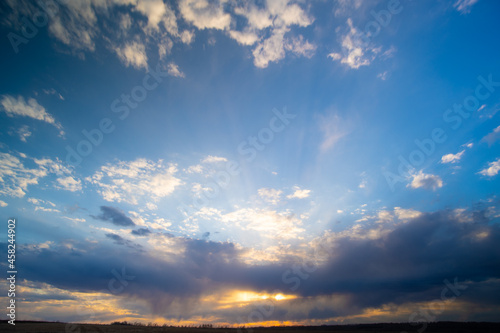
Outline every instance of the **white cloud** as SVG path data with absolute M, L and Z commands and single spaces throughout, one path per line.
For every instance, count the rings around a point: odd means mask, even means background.
M 69 220 L 73 222 L 86 222 L 86 220 L 82 218 L 73 218 L 65 216 L 60 216 L 63 218 Z
M 271 36 L 260 43 L 255 48 L 252 53 L 254 57 L 254 63 L 256 67 L 266 68 L 270 62 L 275 62 L 284 58 L 285 54 L 283 43 L 284 35 L 286 31 L 283 29 L 277 29 Z
M 292 239 L 297 238 L 299 234 L 306 230 L 300 227 L 302 225 L 302 221 L 289 212 L 279 212 L 272 210 L 265 210 L 244 208 L 221 216 L 221 220 L 226 223 L 231 223 L 242 228 L 244 230 L 249 230 L 258 232 L 261 237 L 270 238 L 275 240 L 284 239 Z
M 82 188 L 81 181 L 80 179 L 76 179 L 71 176 L 66 176 L 68 177 L 63 177 L 57 178 L 57 182 L 59 183 L 61 189 L 62 189 L 73 192 L 80 191 Z
M 411 182 L 406 186 L 414 189 L 419 188 L 430 189 L 434 190 L 443 186 L 443 184 L 442 180 L 439 176 L 430 174 L 425 174 L 421 169 L 419 172 L 412 175 L 409 177 L 413 178 Z
M 143 68 L 146 69 L 147 65 L 148 58 L 146 52 L 144 44 L 135 41 L 127 43 L 123 46 L 119 47 L 115 47 L 114 50 L 120 59 L 127 67 L 131 66 L 137 69 Z
M 453 7 L 457 9 L 456 10 L 461 12 L 463 14 L 469 13 L 471 8 L 474 4 L 478 2 L 478 0 L 458 0 L 454 3 Z
M 0 152 L 0 194 L 12 197 L 24 197 L 29 186 L 38 184 L 39 179 L 44 177 L 55 170 L 53 167 L 47 167 L 48 163 L 43 164 L 41 163 L 36 163 L 39 168 L 27 168 L 19 158 L 8 153 L 4 153 Z
M 198 164 L 196 165 L 195 165 L 188 167 L 185 171 L 190 174 L 195 173 L 203 173 L 204 169 L 202 165 Z
M 499 173 L 500 169 L 500 158 L 498 158 L 494 161 L 487 164 L 490 165 L 486 168 L 480 171 L 479 170 L 479 174 L 490 177 L 496 176 Z
M 223 162 L 227 162 L 227 159 L 225 157 L 221 157 L 209 155 L 201 161 L 203 162 L 201 163 L 212 163 Z
M 294 37 L 286 41 L 285 45 L 285 49 L 294 53 L 298 55 L 303 56 L 307 58 L 311 58 L 315 53 L 317 46 L 308 42 L 309 41 L 305 41 L 302 35 L 299 35 L 299 37 Z
M 175 177 L 177 171 L 177 167 L 174 163 L 165 166 L 162 160 L 155 162 L 144 159 L 136 159 L 138 160 L 128 162 L 120 161 L 112 164 L 108 163 L 92 176 L 86 179 L 99 187 L 98 191 L 106 201 L 115 202 L 127 202 L 135 205 L 144 199 L 157 201 L 162 198 L 167 196 L 174 192 L 175 188 L 181 185 L 181 180 Z
M 20 140 L 23 142 L 27 142 L 27 138 L 29 138 L 32 134 L 32 133 L 27 125 L 24 125 L 22 126 L 16 130 L 13 130 L 9 131 L 9 134 L 12 135 L 18 135 Z
M 284 35 L 289 32 L 292 25 L 303 27 L 310 26 L 314 20 L 297 4 L 286 0 L 284 1 L 269 1 L 261 8 L 252 3 L 244 3 L 244 5 L 234 9 L 235 14 L 246 18 L 248 24 L 241 30 L 229 30 L 229 36 L 234 39 L 240 44 L 245 45 L 253 45 L 257 43 L 252 52 L 254 59 L 254 66 L 261 68 L 265 68 L 272 62 L 276 62 L 284 58 L 287 50 L 300 56 L 304 56 L 309 58 L 313 56 L 316 49 L 315 45 L 305 40 L 302 35 L 286 39 Z
M 168 74 L 172 76 L 177 77 L 184 78 L 185 76 L 185 74 L 181 71 L 179 69 L 178 65 L 177 65 L 173 63 L 169 63 L 167 68 L 168 70 Z
M 236 40 L 239 44 L 243 45 L 248 46 L 254 45 L 260 38 L 259 37 L 255 32 L 251 31 L 237 31 L 231 30 L 230 32 L 229 30 L 229 35 L 232 39 Z
M 422 213 L 416 210 L 412 209 L 404 209 L 399 207 L 395 207 L 394 210 L 394 212 L 398 219 L 403 220 L 407 220 L 416 218 L 422 215 Z
M 258 195 L 265 201 L 273 205 L 275 205 L 279 203 L 281 197 L 282 191 L 280 190 L 275 189 L 271 188 L 262 188 L 258 190 Z
M 197 0 L 181 0 L 179 3 L 179 9 L 181 14 L 186 21 L 192 24 L 199 29 L 215 29 L 224 30 L 229 28 L 231 21 L 231 16 L 223 11 L 223 6 L 226 1 L 217 1 Z
M 5 202 L 1 200 L 0 201 L 0 207 L 5 207 L 9 205 Z
M 352 69 L 357 69 L 362 66 L 366 66 L 370 64 L 381 51 L 381 47 L 376 47 L 362 40 L 360 32 L 354 27 L 351 18 L 347 19 L 348 31 L 341 38 L 342 53 L 333 52 L 327 55 L 334 60 L 347 65 Z
M 303 189 L 297 186 L 294 186 L 293 188 L 294 192 L 286 197 L 289 199 L 303 199 L 309 197 L 311 190 Z
M 37 206 L 36 208 L 35 206 L 35 211 L 52 212 L 59 212 L 60 214 L 60 211 L 56 209 L 43 207 L 41 206 Z
M 146 202 L 146 207 L 150 210 L 154 210 L 158 209 L 158 206 L 156 204 L 149 202 L 147 204 Z
M 445 164 L 446 163 L 455 163 L 459 161 L 460 161 L 461 158 L 465 151 L 466 150 L 461 150 L 463 151 L 456 153 L 458 154 L 447 154 L 441 157 L 441 163 Z
M 30 198 L 27 199 L 27 201 L 33 204 L 38 206 L 44 204 L 45 204 L 49 205 L 53 207 L 57 206 L 53 203 L 47 200 L 39 199 L 30 197 Z
M 7 115 L 11 117 L 16 116 L 28 117 L 34 119 L 46 122 L 54 126 L 60 130 L 60 135 L 64 134 L 62 127 L 60 123 L 56 122 L 53 116 L 46 112 L 45 108 L 38 103 L 34 98 L 29 98 L 27 102 L 25 100 L 23 96 L 18 96 L 17 99 L 15 97 L 8 95 L 3 95 L 0 102 L 2 109 Z

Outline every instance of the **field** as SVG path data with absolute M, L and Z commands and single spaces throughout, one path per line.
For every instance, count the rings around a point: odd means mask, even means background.
M 44 322 L 16 322 L 15 327 L 9 324 L 5 321 L 0 321 L 0 332 L 47 333 L 117 333 L 121 332 L 130 333 L 142 332 L 147 333 L 161 332 L 176 333 L 292 333 L 299 333 L 312 332 L 316 333 L 339 332 L 362 333 L 405 332 L 409 333 L 413 332 L 426 333 L 466 333 L 470 332 L 479 333 L 487 333 L 500 332 L 500 323 L 482 323 L 470 322 L 466 323 L 452 322 L 446 322 L 428 323 L 424 331 L 418 332 L 424 324 L 413 325 L 408 323 L 400 324 L 386 323 L 388 324 L 369 324 L 303 327 L 274 327 L 244 328 L 240 329 L 230 328 L 205 328 L 183 327 L 144 326 L 122 325 L 71 324 L 62 323 Z

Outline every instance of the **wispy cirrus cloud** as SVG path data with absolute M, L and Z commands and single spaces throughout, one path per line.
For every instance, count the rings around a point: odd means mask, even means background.
M 47 112 L 45 108 L 38 103 L 34 98 L 30 98 L 26 101 L 23 96 L 16 97 L 9 95 L 3 95 L 0 101 L 0 105 L 3 107 L 0 110 L 4 111 L 8 116 L 12 117 L 17 116 L 30 118 L 48 123 L 56 127 L 60 131 L 60 135 L 65 135 L 61 124 L 55 120 L 53 116 Z M 24 135 L 20 136 L 24 139 L 32 134 L 24 131 Z

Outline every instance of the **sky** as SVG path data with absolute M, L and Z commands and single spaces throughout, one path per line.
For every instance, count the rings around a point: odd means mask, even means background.
M 304 325 L 451 320 L 462 321 L 498 321 L 500 310 L 500 199 L 497 192 L 500 184 L 500 39 L 499 2 L 491 0 L 416 1 L 406 0 L 267 1 L 211 0 L 155 0 L 5 1 L 0 4 L 0 208 L 2 219 L 16 218 L 17 319 L 105 323 L 121 321 L 175 325 Z M 7 225 L 1 228 L 0 252 L 7 257 Z M 7 303 L 7 285 L 2 283 L 0 300 Z M 7 271 L 6 259 L 0 265 Z

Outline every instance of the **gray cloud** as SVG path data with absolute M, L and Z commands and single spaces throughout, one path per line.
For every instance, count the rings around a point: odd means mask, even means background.
M 91 215 L 90 216 L 95 219 L 113 223 L 114 225 L 126 227 L 129 226 L 134 226 L 135 224 L 130 218 L 125 215 L 126 214 L 117 208 L 105 206 L 100 206 L 101 214 L 97 216 Z
M 238 260 L 242 252 L 232 243 L 223 243 L 185 238 L 174 238 L 184 246 L 184 253 L 168 262 L 131 246 L 95 247 L 85 243 L 80 244 L 80 251 L 62 246 L 46 249 L 28 247 L 18 250 L 23 259 L 23 273 L 26 280 L 47 283 L 60 288 L 89 292 L 101 290 L 107 286 L 111 269 L 125 267 L 128 273 L 136 277 L 124 291 L 123 296 L 147 301 L 152 312 L 170 319 L 180 314 L 184 318 L 190 318 L 189 305 L 207 293 L 222 289 L 252 290 L 271 293 L 278 289 L 286 294 L 296 294 L 299 298 L 277 304 L 267 320 L 317 319 L 362 313 L 364 310 L 389 304 L 396 305 L 439 299 L 444 279 L 467 281 L 469 288 L 460 296 L 461 300 L 486 307 L 500 306 L 500 301 L 496 296 L 500 290 L 500 226 L 497 220 L 491 221 L 478 212 L 483 218 L 464 223 L 452 210 L 423 215 L 397 227 L 381 239 L 337 238 L 334 244 L 325 240 L 322 246 L 333 254 L 326 263 L 309 272 L 303 268 L 305 263 L 300 261 L 262 265 L 249 265 Z M 205 314 L 210 313 L 234 322 L 238 315 L 247 315 L 252 308 L 243 306 L 237 309 L 214 310 L 204 309 Z M 340 296 L 346 297 L 341 306 L 318 308 L 310 304 L 318 297 L 329 297 L 333 299 Z M 128 242 L 118 235 L 107 233 L 107 237 L 119 243 Z M 281 279 L 288 270 L 287 280 Z M 0 246 L 5 253 L 6 246 Z

